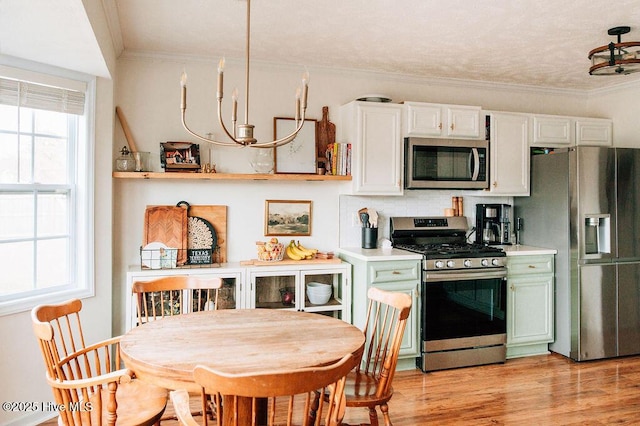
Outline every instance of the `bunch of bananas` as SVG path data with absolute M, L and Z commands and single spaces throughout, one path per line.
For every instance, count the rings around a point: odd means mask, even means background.
M 308 249 L 303 246 L 298 242 L 291 240 L 289 244 L 286 248 L 286 253 L 289 258 L 293 260 L 298 260 L 313 259 L 318 251 L 317 249 Z

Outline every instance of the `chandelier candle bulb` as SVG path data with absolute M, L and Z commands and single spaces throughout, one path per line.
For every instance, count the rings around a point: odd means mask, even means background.
M 238 89 L 234 87 L 234 91 L 232 93 L 233 106 L 232 109 L 232 120 L 234 123 L 234 130 L 235 128 L 235 123 L 237 120 L 237 107 L 238 93 Z
M 186 109 L 186 89 L 187 75 L 185 71 L 182 72 L 180 84 L 181 86 L 181 109 L 184 110 Z
M 217 97 L 220 101 L 223 97 L 223 72 L 225 61 L 224 57 L 220 60 L 219 65 L 217 71 L 218 71 L 217 90 Z
M 301 107 L 300 100 L 300 95 L 301 91 L 300 88 L 296 88 L 295 103 L 295 118 L 296 124 L 299 122 L 300 118 L 300 105 Z
M 310 73 L 306 72 L 303 74 L 302 81 L 302 87 L 303 85 L 302 94 L 302 106 L 305 110 L 307 106 L 308 85 L 309 78 L 309 74 Z

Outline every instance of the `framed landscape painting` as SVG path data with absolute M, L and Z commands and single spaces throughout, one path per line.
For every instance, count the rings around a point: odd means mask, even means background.
M 308 200 L 266 200 L 265 209 L 265 236 L 311 236 L 312 202 Z

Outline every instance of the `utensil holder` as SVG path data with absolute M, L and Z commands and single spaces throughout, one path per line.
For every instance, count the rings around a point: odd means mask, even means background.
M 377 248 L 378 228 L 363 227 L 362 230 L 362 248 L 369 249 L 373 249 Z

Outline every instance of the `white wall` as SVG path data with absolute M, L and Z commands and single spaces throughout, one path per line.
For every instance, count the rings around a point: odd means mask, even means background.
M 588 106 L 589 111 L 597 116 L 605 116 L 613 119 L 613 138 L 615 146 L 628 147 L 640 147 L 640 121 L 639 117 L 640 109 L 640 83 L 622 85 L 608 90 L 597 91 L 589 97 Z M 619 78 L 622 83 L 625 76 L 614 76 L 611 78 Z

